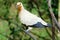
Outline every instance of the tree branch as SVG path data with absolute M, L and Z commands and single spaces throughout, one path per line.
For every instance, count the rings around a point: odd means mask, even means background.
M 60 32 L 60 26 L 57 21 L 54 15 L 51 5 L 51 0 L 47 0 L 49 9 L 52 19 L 56 25 Z
M 18 30 L 15 29 L 15 31 L 23 30 L 21 31 L 23 31 L 28 35 L 34 40 L 37 40 L 35 36 L 29 32 L 24 31 L 23 28 L 19 27 L 21 26 L 16 23 L 14 23 L 17 27 L 17 24 L 19 28 L 18 29 Z
M 51 0 L 46 0 L 48 1 L 48 5 L 49 9 L 52 19 L 52 25 L 53 23 L 52 30 L 52 40 L 55 40 L 55 23 L 60 32 L 60 27 L 54 15 L 51 5 Z
M 52 40 L 55 40 L 55 24 L 52 18 Z
M 36 37 L 29 32 L 26 32 L 24 31 L 26 34 L 30 36 L 33 40 L 37 40 Z

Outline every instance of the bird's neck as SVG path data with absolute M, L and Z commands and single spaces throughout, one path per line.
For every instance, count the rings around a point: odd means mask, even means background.
M 25 8 L 22 7 L 18 7 L 18 13 L 19 13 Z

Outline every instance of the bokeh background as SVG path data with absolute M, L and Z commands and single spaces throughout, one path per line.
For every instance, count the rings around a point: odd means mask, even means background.
M 26 29 L 24 25 L 23 26 L 19 20 L 18 16 L 17 12 L 18 14 L 16 7 L 16 3 L 18 2 L 22 2 L 24 6 L 25 9 L 31 12 L 31 13 L 36 15 L 40 17 L 45 21 L 48 23 L 52 24 L 51 20 L 51 16 L 49 11 L 48 8 L 47 1 L 45 0 L 0 0 L 0 40 L 34 40 L 28 35 L 24 33 L 26 32 L 22 31 Z M 51 28 L 33 28 L 31 31 L 32 34 L 36 36 L 37 40 L 52 40 L 52 33 Z M 58 21 L 58 0 L 52 0 L 52 4 L 51 2 L 53 10 L 53 11 L 56 18 Z M 57 30 L 56 28 L 55 33 L 56 33 L 55 38 L 57 40 L 59 40 L 59 37 L 57 35 Z

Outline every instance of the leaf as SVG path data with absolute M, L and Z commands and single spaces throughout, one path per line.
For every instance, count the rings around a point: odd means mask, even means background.
M 7 40 L 8 38 L 6 38 L 6 36 L 9 36 L 10 33 L 10 31 L 8 26 L 8 22 L 4 20 L 0 20 L 0 40 Z M 7 35 L 5 36 L 5 35 Z

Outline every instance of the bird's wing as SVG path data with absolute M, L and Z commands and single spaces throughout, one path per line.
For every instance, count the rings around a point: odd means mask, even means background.
M 35 16 L 37 15 L 32 14 L 26 10 L 24 10 L 24 13 L 22 17 L 21 18 L 22 21 L 21 22 L 26 25 L 28 26 L 29 25 L 35 25 L 35 23 L 37 27 L 39 25 L 42 26 L 42 25 L 49 26 L 47 24 L 49 23 L 47 23 L 41 19 L 42 18 Z M 23 12 L 22 11 L 22 13 L 23 13 Z

